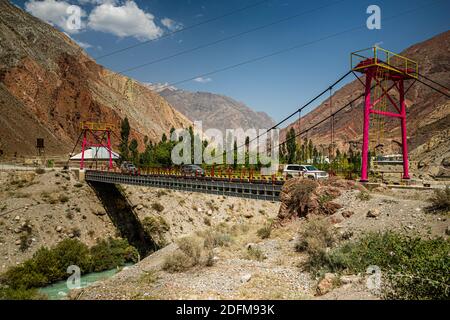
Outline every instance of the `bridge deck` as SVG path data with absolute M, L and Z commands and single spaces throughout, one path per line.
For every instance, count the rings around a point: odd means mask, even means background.
M 238 197 L 272 201 L 279 201 L 282 184 L 265 183 L 260 181 L 247 182 L 249 181 L 230 181 L 226 179 L 207 177 L 198 178 L 194 177 L 154 175 L 130 175 L 112 172 L 86 170 L 85 179 L 89 181 L 108 183 L 135 185 L 162 188 L 185 191 Z

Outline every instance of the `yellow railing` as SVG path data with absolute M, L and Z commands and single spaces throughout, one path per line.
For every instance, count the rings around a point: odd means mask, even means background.
M 86 122 L 82 122 L 80 123 L 81 129 L 85 129 L 97 131 L 109 131 L 113 130 L 113 126 L 112 124 L 104 123 Z
M 350 58 L 351 69 L 354 71 L 359 71 L 366 68 L 374 66 L 379 66 L 390 70 L 398 73 L 402 73 L 414 78 L 418 78 L 418 63 L 406 57 L 397 54 L 385 49 L 376 46 L 369 48 L 353 52 Z M 372 59 L 371 63 L 364 64 L 360 65 L 361 62 L 368 60 L 368 59 Z

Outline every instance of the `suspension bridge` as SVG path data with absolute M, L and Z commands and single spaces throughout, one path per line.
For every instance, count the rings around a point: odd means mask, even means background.
M 363 126 L 362 157 L 360 181 L 364 183 L 369 182 L 368 168 L 370 143 L 369 138 L 371 128 L 378 127 L 377 139 L 379 140 L 384 130 L 383 126 L 382 117 L 397 118 L 400 122 L 403 172 L 402 179 L 407 182 L 410 178 L 409 171 L 407 136 L 407 118 L 405 96 L 409 89 L 418 82 L 448 97 L 450 90 L 444 86 L 419 73 L 419 66 L 417 62 L 384 49 L 377 47 L 373 47 L 351 53 L 351 66 L 350 70 L 312 99 L 265 132 L 266 134 L 275 129 L 296 115 L 301 116 L 301 112 L 325 94 L 329 93 L 330 114 L 306 128 L 297 128 L 296 134 L 278 145 L 271 148 L 280 147 L 291 139 L 297 139 L 325 122 L 330 120 L 330 154 L 332 158 L 334 153 L 333 147 L 335 138 L 334 127 L 335 116 L 347 108 L 354 108 L 358 101 L 362 99 L 364 119 Z M 82 123 L 80 135 L 74 149 L 82 138 L 82 148 L 80 168 L 84 173 L 84 178 L 89 181 L 112 184 L 123 184 L 163 188 L 186 191 L 273 201 L 278 201 L 285 178 L 277 175 L 263 176 L 256 174 L 251 170 L 235 172 L 231 170 L 220 170 L 216 173 L 213 168 L 206 176 L 186 175 L 173 168 L 147 168 L 139 169 L 134 172 L 124 173 L 114 166 L 111 138 L 112 126 L 107 124 Z M 332 106 L 331 99 L 333 89 L 351 73 L 361 82 L 364 92 L 344 105 L 340 106 Z M 106 148 L 108 155 L 108 167 L 103 170 L 96 170 L 86 169 L 84 164 L 85 160 L 84 155 L 88 147 L 95 147 Z M 249 143 L 263 135 L 261 134 L 237 148 L 245 148 Z M 375 124 L 371 124 L 371 115 L 375 116 Z

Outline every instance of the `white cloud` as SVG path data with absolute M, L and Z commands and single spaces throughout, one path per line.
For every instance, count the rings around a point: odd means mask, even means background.
M 86 50 L 86 49 L 94 47 L 91 44 L 84 42 L 76 40 L 74 40 L 79 46 Z
M 212 79 L 210 78 L 198 77 L 194 79 L 195 82 L 202 83 L 207 83 L 212 81 Z
M 183 28 L 183 24 L 180 23 L 173 20 L 169 18 L 165 18 L 161 19 L 161 24 L 167 28 L 171 31 L 175 31 L 179 30 Z
M 78 0 L 78 4 L 79 3 L 83 5 L 88 4 L 98 5 L 102 4 L 107 3 L 115 4 L 118 3 L 118 0 Z
M 82 23 L 80 24 L 79 28 L 73 28 L 70 23 L 71 19 L 73 16 L 74 11 L 67 10 L 71 7 L 71 9 L 79 10 L 80 15 L 79 18 L 81 23 L 81 18 L 86 15 L 84 11 L 79 6 L 73 5 L 65 1 L 45 0 L 41 1 L 32 0 L 25 2 L 25 10 L 33 15 L 50 24 L 53 26 L 58 26 L 63 30 L 68 33 L 76 33 L 83 29 L 84 27 Z
M 104 32 L 111 33 L 119 37 L 134 37 L 141 41 L 156 39 L 163 34 L 163 30 L 155 24 L 153 15 L 140 9 L 134 1 L 127 1 L 124 5 L 120 6 L 115 4 L 112 2 L 104 3 L 94 8 L 90 14 L 88 20 L 88 26 L 94 30 Z
M 380 47 L 383 43 L 383 41 L 378 41 L 380 42 L 377 42 L 372 46 L 376 47 Z

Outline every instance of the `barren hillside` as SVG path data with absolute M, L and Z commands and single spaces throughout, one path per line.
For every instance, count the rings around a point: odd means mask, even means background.
M 35 145 L 36 138 L 45 138 L 47 154 L 63 154 L 71 150 L 79 134 L 79 126 L 81 121 L 109 122 L 118 127 L 122 118 L 128 117 L 135 137 L 141 142 L 146 134 L 151 140 L 159 139 L 162 134 L 169 131 L 172 126 L 176 128 L 189 126 L 189 120 L 173 108 L 161 97 L 136 81 L 110 71 L 97 64 L 73 41 L 67 36 L 46 23 L 28 14 L 6 1 L 0 1 L 0 105 L 2 111 L 0 119 L 0 147 L 7 156 L 36 154 Z

